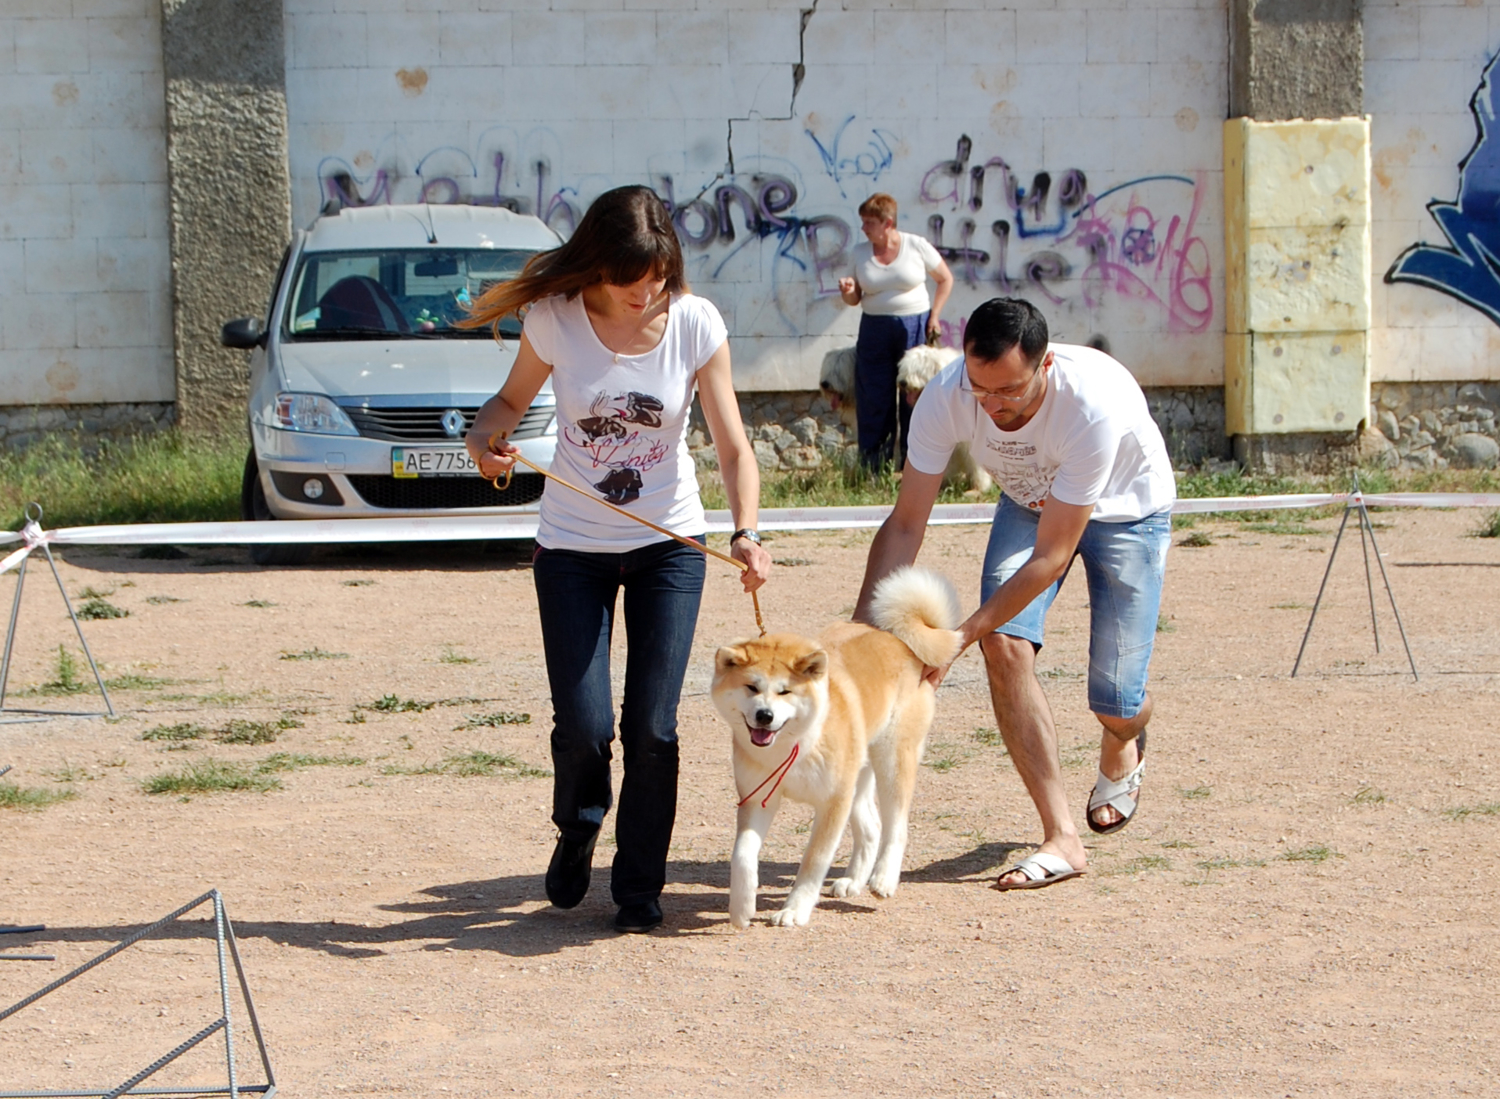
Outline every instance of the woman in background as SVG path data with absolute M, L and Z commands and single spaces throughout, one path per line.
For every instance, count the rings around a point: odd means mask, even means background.
M 855 397 L 860 462 L 867 469 L 876 470 L 892 462 L 899 427 L 900 466 L 905 463 L 907 429 L 912 411 L 898 392 L 897 373 L 900 357 L 909 349 L 926 341 L 935 342 L 940 332 L 940 315 L 953 287 L 953 276 L 945 262 L 928 240 L 896 229 L 897 203 L 892 196 L 878 192 L 860 204 L 861 229 L 868 240 L 853 249 L 854 275 L 838 280 L 842 301 L 863 308 L 856 346 Z M 929 299 L 927 277 L 935 282 L 935 291 Z
M 552 473 L 676 534 L 703 542 L 706 523 L 686 433 L 695 390 L 714 442 L 735 526 L 730 553 L 745 564 L 743 587 L 752 592 L 767 579 L 771 563 L 755 532 L 760 478 L 732 388 L 726 326 L 715 306 L 689 292 L 679 243 L 666 208 L 650 188 L 631 186 L 608 191 L 591 205 L 568 243 L 532 258 L 519 277 L 491 288 L 476 301 L 468 324 L 478 327 L 526 311 L 517 359 L 501 390 L 481 408 L 466 439 L 467 448 L 487 478 L 514 467 L 517 448 L 494 437 L 512 432 L 549 375 L 557 403 L 558 431 Z M 560 909 L 576 907 L 588 890 L 594 845 L 611 801 L 611 745 L 615 737 L 609 659 L 617 595 L 621 590 L 628 648 L 620 721 L 623 770 L 611 886 L 619 931 L 646 932 L 663 922 L 660 902 L 676 806 L 678 767 L 677 707 L 695 629 L 705 571 L 705 555 L 568 490 L 553 488 L 543 494 L 533 571 L 553 706 L 554 821 L 560 833 L 544 880 L 548 900 Z

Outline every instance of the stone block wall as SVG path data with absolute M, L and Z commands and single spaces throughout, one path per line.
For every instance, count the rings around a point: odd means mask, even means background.
M 293 220 L 304 225 L 328 197 L 347 202 L 496 202 L 537 214 L 566 233 L 592 198 L 613 185 L 647 182 L 673 206 L 694 289 L 715 302 L 730 325 L 736 385 L 744 391 L 812 390 L 824 351 L 853 341 L 859 314 L 839 301 L 835 287 L 860 236 L 857 207 L 871 192 L 890 192 L 900 203 L 899 226 L 937 242 L 959 282 L 943 319 L 949 344 L 960 342 L 965 315 L 980 301 L 1004 292 L 1025 295 L 1045 309 L 1058 337 L 1080 343 L 1102 334 L 1148 385 L 1220 385 L 1223 282 L 1219 121 L 1226 113 L 1226 0 L 1142 0 L 1082 3 L 885 0 L 877 4 L 798 0 L 423 0 L 287 0 L 287 77 Z
M 86 405 L 172 402 L 176 394 L 172 357 L 163 75 L 159 0 L 102 0 L 71 4 L 57 0 L 7 0 L 0 8 L 0 405 L 9 417 L 31 405 Z
M 763 472 L 788 472 L 819 468 L 825 465 L 848 466 L 855 461 L 857 434 L 851 422 L 833 410 L 820 391 L 741 393 L 739 399 L 741 416 Z M 1149 387 L 1144 390 L 1151 413 L 1160 428 L 1176 469 L 1193 468 L 1230 459 L 1230 444 L 1225 432 L 1225 411 L 1222 387 Z M 716 468 L 716 459 L 702 414 L 695 405 L 688 443 L 701 465 Z
M 1497 417 L 1500 413 L 1500 382 L 1472 383 L 1377 383 L 1373 388 L 1370 421 L 1380 436 L 1371 446 L 1371 455 L 1383 465 L 1408 469 L 1457 468 L 1495 469 L 1500 461 L 1500 433 L 1497 429 Z

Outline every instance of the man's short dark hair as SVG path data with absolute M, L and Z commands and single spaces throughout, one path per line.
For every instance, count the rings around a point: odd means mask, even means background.
M 978 306 L 969 317 L 964 332 L 964 349 L 966 354 L 980 360 L 993 361 L 1003 356 L 1019 344 L 1026 360 L 1034 364 L 1040 361 L 1047 348 L 1049 337 L 1047 323 L 1039 310 L 1027 301 L 1016 298 L 993 298 Z

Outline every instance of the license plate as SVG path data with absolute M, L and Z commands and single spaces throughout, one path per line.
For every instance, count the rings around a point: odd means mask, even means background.
M 408 479 L 424 477 L 479 476 L 479 471 L 476 464 L 465 448 L 428 448 L 403 447 L 391 449 L 392 475 L 396 478 Z

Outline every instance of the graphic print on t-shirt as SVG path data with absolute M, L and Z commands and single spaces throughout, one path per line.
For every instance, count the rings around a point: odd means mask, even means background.
M 639 498 L 643 484 L 641 474 L 661 463 L 671 452 L 666 442 L 642 434 L 640 428 L 657 429 L 662 425 L 663 402 L 654 396 L 637 392 L 614 394 L 600 392 L 590 404 L 590 415 L 563 429 L 563 438 L 568 444 L 586 453 L 594 469 L 609 470 L 594 486 L 608 502 L 621 506 L 630 504 Z
M 988 459 L 985 463 L 1009 497 L 1033 510 L 1038 510 L 1042 507 L 1056 477 L 1059 468 L 1055 465 L 1044 469 L 1039 463 L 1036 444 L 1027 441 L 991 440 L 987 443 Z

